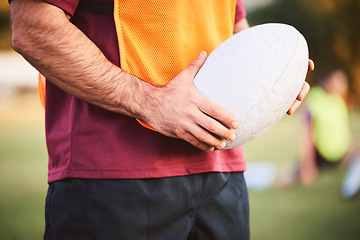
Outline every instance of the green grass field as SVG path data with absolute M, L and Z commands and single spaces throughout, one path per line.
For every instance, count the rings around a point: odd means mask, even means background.
M 46 193 L 47 158 L 43 122 L 43 111 L 35 94 L 26 94 L 17 99 L 0 98 L 0 240 L 24 240 L 41 239 L 44 228 L 44 204 Z M 345 202 L 340 196 L 340 188 L 346 169 L 342 167 L 337 169 L 321 172 L 318 182 L 313 186 L 305 188 L 298 184 L 282 189 L 270 189 L 263 191 L 250 190 L 250 219 L 252 240 L 347 240 L 360 239 L 360 194 Z M 276 164 L 280 169 L 295 164 L 297 149 L 296 141 L 297 129 L 297 117 L 285 117 L 277 126 L 260 138 L 246 145 L 246 155 L 249 162 L 264 161 L 270 161 Z M 360 119 L 359 114 L 352 114 L 354 141 L 360 142 Z
M 348 166 L 341 166 L 335 169 L 327 169 L 320 172 L 318 181 L 313 186 L 305 187 L 296 182 L 290 187 L 279 189 L 270 189 L 263 191 L 250 190 L 250 214 L 251 236 L 251 240 L 341 240 L 349 240 L 360 239 L 360 194 L 358 194 L 350 200 L 343 200 L 341 196 L 340 190 L 343 179 Z M 248 162 L 269 161 L 275 163 L 280 172 L 294 168 L 297 162 L 298 145 L 297 144 L 300 118 L 295 113 L 295 116 L 286 116 L 271 130 L 259 138 L 251 142 L 244 147 Z M 357 147 L 360 142 L 360 116 L 358 112 L 351 112 L 351 125 L 353 145 Z

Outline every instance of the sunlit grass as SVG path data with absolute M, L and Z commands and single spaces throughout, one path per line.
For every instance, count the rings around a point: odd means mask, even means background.
M 332 169 L 326 169 L 320 172 L 318 181 L 313 186 L 305 187 L 296 182 L 291 186 L 281 189 L 270 189 L 263 191 L 250 190 L 250 211 L 251 235 L 253 240 L 324 240 L 345 240 L 360 239 L 360 194 L 358 194 L 352 199 L 346 201 L 341 198 L 340 189 L 348 166 L 339 166 L 338 168 Z M 281 120 L 279 124 L 261 137 L 253 141 L 245 146 L 246 154 L 248 162 L 256 162 L 269 161 L 275 164 L 279 172 L 296 168 L 298 151 L 298 135 L 300 119 L 297 115 L 289 117 L 287 116 Z M 353 141 L 353 145 L 359 145 L 360 129 L 360 125 L 359 112 L 351 111 L 351 129 Z
M 43 111 L 38 104 L 38 100 L 36 94 L 26 94 L 18 98 L 1 98 L 0 115 L 0 223 L 0 239 L 4 240 L 41 239 L 44 226 L 44 205 L 47 183 L 46 184 L 47 156 L 45 142 L 45 136 L 43 122 Z

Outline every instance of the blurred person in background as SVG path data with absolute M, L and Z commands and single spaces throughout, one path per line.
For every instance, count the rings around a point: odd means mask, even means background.
M 318 70 L 319 75 L 317 79 L 316 86 L 312 87 L 304 103 L 302 110 L 302 126 L 300 129 L 300 147 L 300 156 L 299 176 L 303 185 L 310 185 L 316 181 L 320 169 L 327 166 L 336 166 L 344 159 L 348 152 L 350 145 L 350 137 L 349 114 L 347 103 L 348 93 L 348 78 L 346 72 L 340 67 L 336 65 L 328 65 L 322 69 Z

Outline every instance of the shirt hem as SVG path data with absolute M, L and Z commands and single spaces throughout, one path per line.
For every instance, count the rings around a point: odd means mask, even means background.
M 217 167 L 213 168 L 211 167 L 204 169 L 202 165 L 201 169 L 196 167 L 179 169 L 176 170 L 172 169 L 153 169 L 149 171 L 148 169 L 136 169 L 128 170 L 130 169 L 108 170 L 95 170 L 97 171 L 89 170 L 69 170 L 59 171 L 56 173 L 49 173 L 48 178 L 48 183 L 61 180 L 68 178 L 75 178 L 98 179 L 135 179 L 156 178 L 160 178 L 182 176 L 204 173 L 209 172 L 241 172 L 246 171 L 246 163 L 241 163 L 234 167 L 225 166 L 227 167 Z

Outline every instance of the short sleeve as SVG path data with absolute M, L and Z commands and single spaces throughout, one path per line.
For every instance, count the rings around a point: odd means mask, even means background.
M 53 5 L 63 10 L 68 13 L 72 16 L 73 16 L 76 9 L 78 5 L 80 0 L 43 0 L 43 1 Z
M 69 13 L 72 17 L 77 7 L 80 0 L 43 0 L 43 1 L 55 6 L 62 9 L 63 10 L 68 13 Z M 12 0 L 8 0 L 9 4 L 10 4 Z
M 237 22 L 245 18 L 246 18 L 246 11 L 242 2 L 242 0 L 237 0 L 236 5 L 235 22 Z

